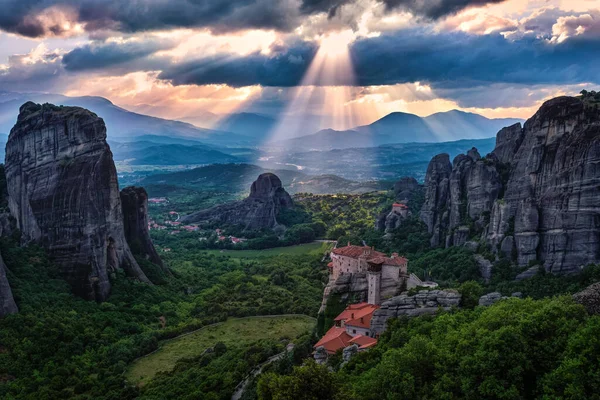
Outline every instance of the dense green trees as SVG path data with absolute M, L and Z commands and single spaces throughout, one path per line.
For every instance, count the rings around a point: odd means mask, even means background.
M 574 399 L 595 398 L 600 391 L 600 339 L 600 317 L 589 317 L 581 306 L 574 304 L 569 297 L 542 300 L 512 299 L 500 302 L 493 306 L 442 314 L 437 316 L 390 321 L 387 331 L 381 336 L 378 346 L 369 352 L 360 353 L 330 378 L 328 387 L 318 387 L 323 399 L 339 398 L 372 400 L 387 399 L 538 399 L 565 398 Z M 259 392 L 260 398 L 270 399 L 282 398 L 294 388 L 302 384 L 292 382 L 314 382 L 314 379 L 297 369 L 287 377 L 267 376 L 258 386 L 270 388 L 268 392 Z M 309 363 L 307 369 L 315 368 Z
M 156 349 L 159 341 L 232 316 L 293 313 L 316 315 L 320 302 L 325 271 L 319 255 L 281 256 L 251 260 L 243 260 L 206 254 L 187 243 L 165 255 L 165 262 L 172 267 L 173 276 L 164 276 L 162 285 L 150 286 L 119 276 L 114 280 L 110 300 L 100 304 L 75 298 L 42 249 L 35 247 L 19 247 L 6 239 L 0 242 L 0 250 L 9 269 L 9 277 L 20 312 L 0 320 L 0 398 L 31 399 L 77 398 L 82 399 L 128 399 L 143 395 L 149 398 L 175 398 L 184 391 L 189 398 L 228 398 L 240 377 L 281 347 L 280 343 L 257 344 L 255 348 L 232 348 L 203 365 L 206 359 L 183 363 L 172 375 L 162 376 L 141 392 L 127 383 L 122 375 L 130 361 Z

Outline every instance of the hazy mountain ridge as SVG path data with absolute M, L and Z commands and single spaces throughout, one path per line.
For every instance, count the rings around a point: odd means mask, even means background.
M 520 119 L 507 118 L 497 119 L 489 119 L 478 114 L 468 113 L 456 110 L 434 114 L 424 118 L 411 114 L 399 112 L 392 113 L 368 125 L 357 127 L 353 129 L 341 131 L 330 129 L 325 129 L 313 134 L 274 143 L 286 148 L 301 150 L 320 150 L 341 149 L 357 147 L 371 147 L 399 143 L 436 143 L 461 140 L 462 139 L 480 139 L 493 137 L 502 128 L 524 121 Z

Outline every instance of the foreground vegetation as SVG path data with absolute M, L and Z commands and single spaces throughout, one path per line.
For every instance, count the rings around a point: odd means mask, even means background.
M 174 250 L 165 257 L 165 262 L 171 267 L 173 276 L 165 276 L 163 285 L 149 286 L 118 276 L 113 279 L 112 295 L 107 302 L 100 304 L 75 298 L 43 251 L 35 246 L 19 247 L 13 242 L 3 239 L 0 250 L 9 269 L 9 277 L 20 312 L 0 320 L 0 398 L 15 399 L 48 399 L 65 398 L 88 399 L 177 398 L 177 391 L 184 391 L 189 398 L 229 398 L 237 384 L 252 368 L 283 349 L 281 337 L 261 339 L 261 334 L 244 342 L 237 342 L 212 353 L 179 360 L 172 372 L 160 374 L 141 389 L 129 383 L 124 374 L 135 359 L 156 350 L 162 341 L 232 317 L 294 313 L 315 316 L 319 308 L 325 270 L 320 260 L 323 255 L 284 255 L 258 259 L 232 258 L 222 255 L 206 254 L 198 250 Z M 198 384 L 197 377 L 204 377 L 203 385 Z M 281 334 L 295 340 L 291 333 Z M 187 379 L 186 387 L 179 379 Z
M 125 376 L 132 383 L 145 383 L 152 379 L 159 372 L 172 371 L 178 361 L 183 359 L 197 357 L 218 344 L 228 346 L 250 344 L 258 340 L 289 341 L 312 331 L 315 323 L 314 318 L 303 316 L 277 316 L 269 317 L 261 316 L 238 319 L 229 319 L 224 322 L 208 326 L 190 334 L 186 334 L 162 343 L 157 351 L 135 361 L 129 368 Z
M 444 313 L 435 317 L 425 317 L 392 321 L 374 349 L 357 355 L 336 372 L 330 372 L 327 366 L 318 366 L 310 362 L 285 374 L 273 372 L 262 376 L 258 384 L 258 397 L 265 400 L 278 399 L 431 399 L 596 399 L 600 390 L 600 318 L 587 315 L 582 307 L 573 303 L 568 296 L 544 300 L 513 299 L 500 302 L 490 307 Z

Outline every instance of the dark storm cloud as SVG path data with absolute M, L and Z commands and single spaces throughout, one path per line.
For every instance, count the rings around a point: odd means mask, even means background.
M 600 61 L 600 38 L 581 38 L 575 37 L 558 44 L 543 40 L 527 37 L 513 41 L 505 39 L 501 34 L 485 35 L 471 35 L 461 32 L 438 34 L 429 34 L 420 30 L 411 30 L 359 41 L 354 44 L 351 51 L 359 86 L 393 84 L 420 81 L 425 81 L 447 86 L 468 86 L 475 82 L 495 82 L 524 84 L 600 82 L 600 77 L 597 73 L 597 66 Z
M 261 29 L 273 29 L 288 31 L 298 26 L 300 18 L 297 0 L 173 0 L 167 1 L 145 0 L 135 1 L 106 0 L 1 0 L 0 29 L 29 37 L 39 37 L 64 34 L 63 20 L 55 16 L 66 15 L 83 24 L 88 32 L 105 29 L 133 32 L 177 28 L 205 27 L 220 32 L 254 28 Z
M 359 1 L 357 0 L 161 0 L 139 0 L 135 1 L 113 0 L 1 0 L 0 29 L 29 37 L 58 36 L 69 33 L 63 22 L 81 23 L 88 32 L 92 32 L 107 29 L 125 32 L 135 32 L 179 28 L 208 28 L 217 32 L 226 32 L 247 29 L 273 29 L 283 31 L 290 31 L 299 26 L 306 15 L 324 12 L 333 17 L 341 6 Z M 501 2 L 506 0 L 438 0 L 434 1 L 414 0 L 377 0 L 384 3 L 388 10 L 401 9 L 426 18 L 436 19 L 469 7 Z
M 600 38 L 571 38 L 561 43 L 527 37 L 512 41 L 500 35 L 470 35 L 462 32 L 433 34 L 423 30 L 403 30 L 395 33 L 358 41 L 353 44 L 350 51 L 356 78 L 355 86 L 388 85 L 420 81 L 429 83 L 433 86 L 448 89 L 495 82 L 513 84 L 572 84 L 586 82 L 600 83 L 597 67 L 600 63 Z M 228 84 L 236 87 L 258 84 L 264 86 L 294 86 L 299 84 L 310 63 L 315 51 L 314 45 L 305 42 L 281 51 L 272 56 L 257 54 L 244 57 L 218 57 L 193 61 L 171 66 L 162 72 L 158 78 L 170 80 L 175 84 Z
M 242 57 L 221 55 L 171 66 L 163 71 L 158 78 L 171 81 L 174 85 L 193 84 L 200 85 L 225 83 L 234 87 L 238 87 L 254 85 L 271 86 L 294 86 L 299 84 L 316 51 L 316 45 L 311 42 L 302 42 L 285 49 L 279 49 L 275 55 L 268 56 L 258 53 Z
M 438 19 L 442 17 L 456 13 L 467 8 L 503 2 L 507 0 L 377 0 L 381 3 L 385 4 L 387 10 L 391 10 L 398 9 L 411 12 L 414 15 L 431 19 Z M 330 17 L 334 16 L 339 8 L 343 5 L 356 2 L 353 0 L 303 0 L 301 9 L 304 13 L 327 12 Z
M 155 40 L 118 43 L 113 42 L 107 43 L 94 43 L 77 48 L 66 54 L 62 57 L 62 62 L 66 70 L 73 71 L 78 71 L 102 69 L 126 63 L 146 57 L 160 50 L 172 48 L 175 44 L 171 41 L 161 41 L 154 39 Z
M 448 15 L 455 14 L 464 9 L 471 7 L 483 6 L 489 4 L 501 3 L 507 0 L 380 0 L 385 4 L 388 9 L 399 9 L 411 12 L 412 14 L 432 19 L 438 19 Z

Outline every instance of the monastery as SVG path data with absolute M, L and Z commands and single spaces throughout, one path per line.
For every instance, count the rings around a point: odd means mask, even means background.
M 314 347 L 316 349 L 322 346 L 328 354 L 333 354 L 339 350 L 356 344 L 360 352 L 373 346 L 378 342 L 371 328 L 371 321 L 374 311 L 378 309 L 383 299 L 395 296 L 406 289 L 409 278 L 407 271 L 408 260 L 394 252 L 390 257 L 367 246 L 354 246 L 348 243 L 349 246 L 333 249 L 330 255 L 332 261 L 328 264 L 329 272 L 329 283 L 325 292 L 325 298 L 338 281 L 355 275 L 363 280 L 366 274 L 366 295 L 367 301 L 350 305 L 339 315 L 335 319 L 335 324 L 321 339 Z
M 381 304 L 381 299 L 391 297 L 406 289 L 407 280 L 408 280 L 407 268 L 408 260 L 394 252 L 390 257 L 367 246 L 354 246 L 349 243 L 347 247 L 333 249 L 330 256 L 332 260 L 328 265 L 329 271 L 329 278 L 330 284 L 334 284 L 343 275 L 367 274 L 367 303 L 377 305 Z

